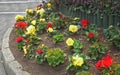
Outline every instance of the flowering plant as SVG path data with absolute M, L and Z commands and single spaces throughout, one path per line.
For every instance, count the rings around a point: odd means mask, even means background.
M 99 71 L 100 69 L 101 75 L 107 75 L 105 74 L 114 75 L 119 75 L 120 73 L 120 65 L 116 63 L 113 62 L 113 59 L 109 54 L 107 55 L 100 60 L 96 63 L 96 67 Z
M 38 46 L 38 48 L 36 52 L 37 56 L 36 54 L 36 60 L 38 64 L 41 64 L 46 61 L 45 54 L 46 56 L 46 51 L 49 49 L 47 45 L 46 47 L 43 43 L 42 45 Z
M 76 53 L 83 52 L 81 50 L 83 47 L 83 45 L 81 41 L 79 40 L 72 40 L 72 38 L 68 38 L 66 41 L 66 44 L 71 47 L 72 51 Z
M 80 71 L 84 71 L 88 70 L 88 66 L 87 61 L 89 58 L 89 57 L 83 54 L 75 54 L 77 53 L 73 54 L 73 55 L 68 57 L 69 61 L 69 63 L 66 69 L 69 70 L 74 71 L 78 71 L 76 72 Z
M 25 30 L 26 26 L 27 28 L 27 23 L 22 21 L 19 21 L 14 24 L 16 33 L 17 34 L 21 36 L 24 34 Z
M 22 48 L 25 44 L 26 43 L 23 37 L 17 37 L 16 40 L 18 50 L 22 50 L 24 48 Z

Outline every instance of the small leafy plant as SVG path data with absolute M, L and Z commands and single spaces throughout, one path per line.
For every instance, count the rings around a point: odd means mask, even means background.
M 96 60 L 97 58 L 101 58 L 103 54 L 105 54 L 106 51 L 108 47 L 106 47 L 108 46 L 101 42 L 97 42 L 93 43 L 88 49 L 88 52 L 91 58 L 91 59 Z
M 73 52 L 78 53 L 83 52 L 81 50 L 83 47 L 83 45 L 81 41 L 79 40 L 75 40 L 73 46 Z
M 56 34 L 58 35 L 54 35 L 53 38 L 53 42 L 56 43 L 60 42 L 64 40 L 64 35 L 62 34 Z
M 65 55 L 63 51 L 61 49 L 57 48 L 53 49 L 48 49 L 46 53 L 46 57 L 47 61 L 50 66 L 54 67 L 62 63 L 64 63 L 64 59 Z

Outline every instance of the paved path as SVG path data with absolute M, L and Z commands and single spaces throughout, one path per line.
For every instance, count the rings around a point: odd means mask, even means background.
M 6 74 L 4 67 L 3 63 L 4 64 L 3 60 L 2 62 L 2 57 L 1 48 L 3 36 L 7 30 L 7 29 L 13 25 L 14 25 L 15 20 L 14 17 L 18 14 L 26 15 L 25 14 L 25 12 L 24 12 L 26 8 L 33 8 L 42 0 L 0 0 L 0 75 L 8 75 L 10 74 Z M 29 1 L 33 1 L 34 2 L 29 2 Z

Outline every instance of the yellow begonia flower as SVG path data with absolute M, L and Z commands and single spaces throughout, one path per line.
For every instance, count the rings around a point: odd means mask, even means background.
M 41 9 L 36 12 L 38 13 L 42 16 L 45 12 L 45 11 L 42 7 Z
M 84 63 L 84 62 L 83 58 L 78 56 L 77 54 L 76 56 L 72 56 L 72 64 L 75 66 L 79 66 L 79 67 L 83 65 Z
M 26 46 L 23 46 L 24 55 L 28 54 L 27 53 L 27 49 Z
M 20 15 L 16 15 L 15 19 L 16 21 L 21 20 L 25 20 L 24 16 Z
M 42 22 L 43 22 L 47 21 L 43 18 L 40 18 L 41 23 Z
M 80 20 L 78 19 L 80 18 L 76 17 L 72 20 Z
M 78 31 L 78 26 L 74 25 L 70 25 L 69 27 L 69 31 L 73 32 L 73 33 Z
M 33 25 L 36 25 L 36 20 L 34 20 L 30 23 Z
M 47 3 L 47 6 L 50 7 L 51 7 L 51 3 Z
M 48 28 L 48 32 L 53 32 L 54 31 L 53 28 Z
M 74 42 L 75 41 L 71 39 L 73 38 L 68 38 L 66 42 L 67 45 L 69 46 L 73 46 Z
M 114 25 L 110 25 L 109 28 L 112 28 L 113 26 Z
M 33 13 L 33 9 L 26 9 L 27 14 L 28 13 L 32 13 L 31 14 Z
M 42 44 L 42 48 L 45 47 L 45 44 Z
M 36 30 L 34 26 L 32 25 L 31 25 L 25 30 L 27 30 L 26 34 L 29 34 L 34 35 Z

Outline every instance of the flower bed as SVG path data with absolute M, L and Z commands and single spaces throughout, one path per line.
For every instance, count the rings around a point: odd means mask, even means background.
M 41 4 L 37 6 L 35 10 L 31 9 L 26 9 L 26 16 L 18 15 L 15 17 L 16 21 L 14 29 L 17 35 L 16 41 L 18 49 L 24 53 L 24 57 L 30 59 L 35 59 L 38 64 L 48 63 L 49 66 L 53 67 L 57 67 L 63 64 L 67 67 L 62 67 L 67 70 L 63 75 L 74 75 L 92 75 L 94 71 L 90 69 L 96 66 L 95 70 L 96 69 L 98 69 L 101 75 L 107 75 L 105 74 L 115 75 L 119 75 L 120 73 L 119 71 L 120 69 L 119 63 L 115 61 L 113 56 L 109 51 L 113 52 L 112 51 L 110 46 L 116 46 L 116 49 L 120 49 L 119 39 L 120 35 L 119 25 L 115 27 L 111 26 L 106 30 L 104 31 L 103 29 L 97 28 L 95 24 L 92 24 L 89 20 L 85 19 L 80 19 L 76 17 L 72 18 L 68 16 L 66 16 L 59 12 L 54 11 L 51 3 L 43 3 L 43 5 Z M 69 74 L 67 71 L 73 72 L 74 73 Z M 112 29 L 115 32 L 111 32 Z M 105 33 L 106 37 L 103 36 Z M 111 43 L 111 45 L 109 41 L 113 42 Z M 94 74 L 98 75 L 98 73 Z M 90 65 L 92 64 L 93 66 Z

